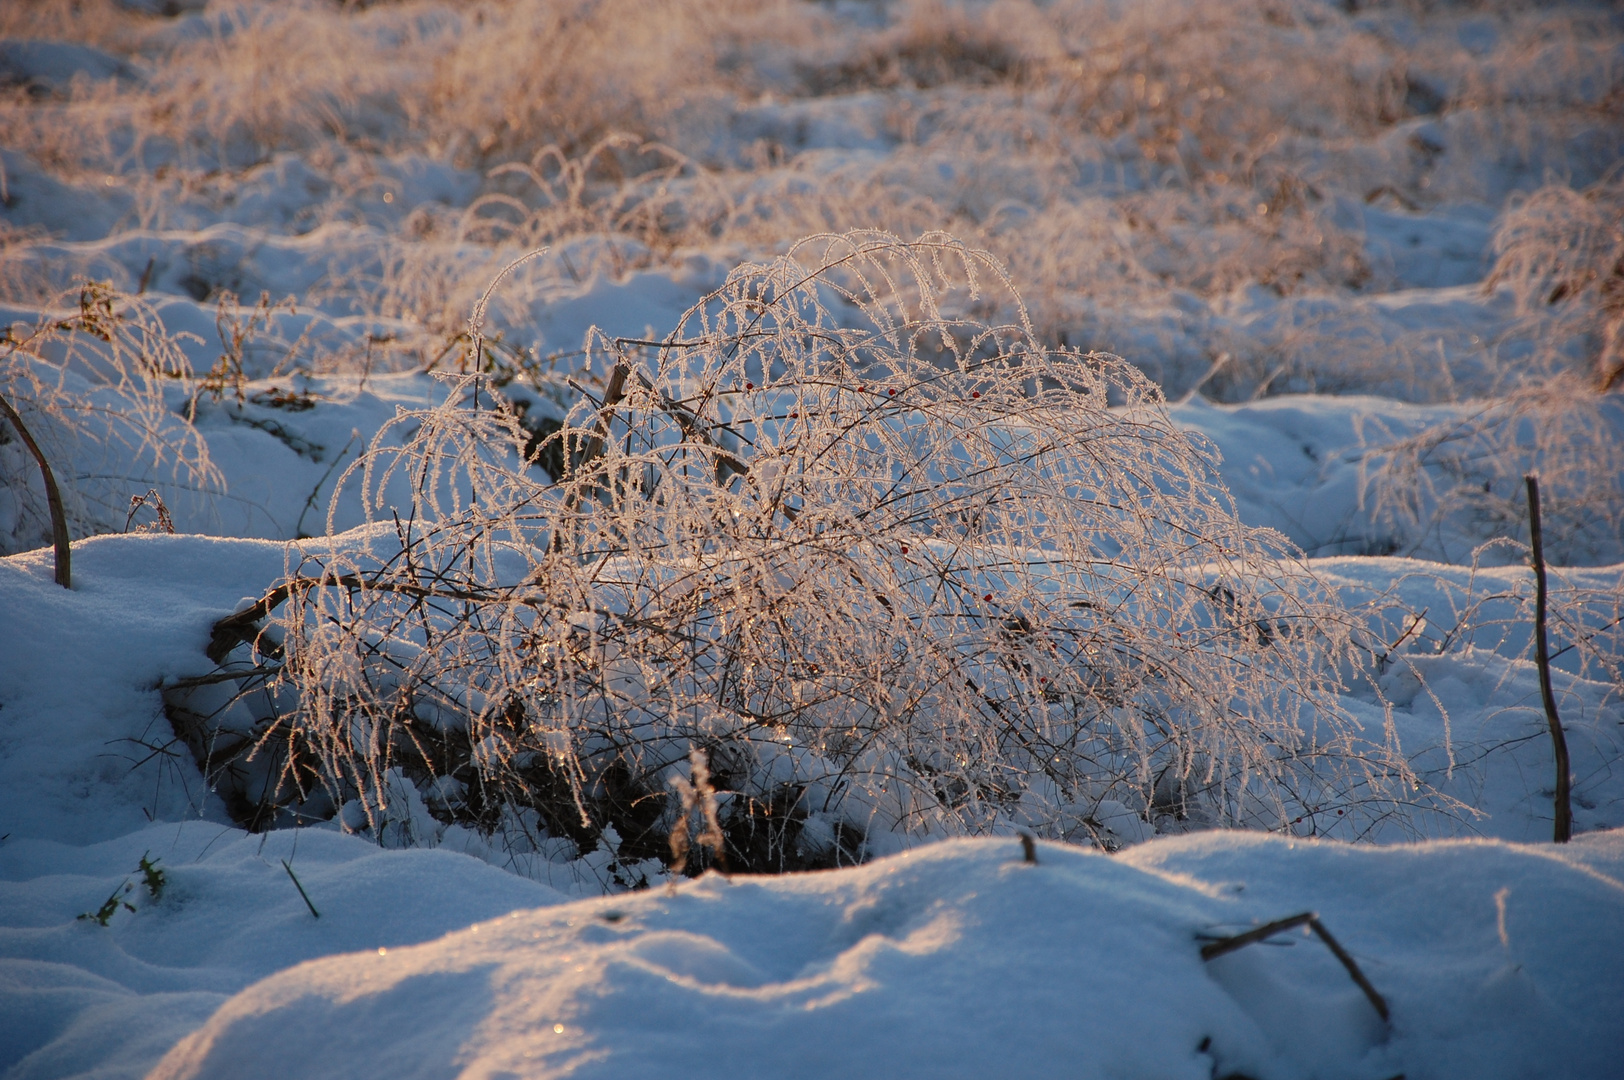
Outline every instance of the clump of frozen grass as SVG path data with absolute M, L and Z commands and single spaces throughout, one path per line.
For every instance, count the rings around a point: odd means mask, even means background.
M 1365 464 L 1364 493 L 1376 519 L 1405 540 L 1402 551 L 1425 547 L 1452 561 L 1465 561 L 1477 546 L 1492 537 L 1525 535 L 1527 514 L 1521 477 L 1537 469 L 1546 501 L 1544 514 L 1547 549 L 1554 561 L 1571 564 L 1615 561 L 1624 556 L 1624 451 L 1618 436 L 1624 429 L 1624 403 L 1616 394 L 1598 395 L 1583 377 L 1564 372 L 1475 403 L 1471 410 L 1398 439 L 1383 439 L 1381 449 Z
M 1033 64 L 1058 52 L 1052 25 L 1031 5 L 1013 3 L 969 5 L 930 0 L 892 4 L 888 24 L 858 40 L 847 52 L 805 65 L 801 78 L 814 93 L 845 92 L 867 89 L 928 88 L 949 84 L 993 84 L 1018 81 Z
M 1581 191 L 1560 183 L 1547 184 L 1519 202 L 1503 216 L 1494 240 L 1496 264 L 1486 286 L 1509 286 L 1524 315 L 1555 317 L 1552 336 L 1585 338 L 1596 388 L 1604 394 L 1624 383 L 1624 176 L 1616 176 Z
M 36 0 L 26 5 L 8 5 L 0 14 L 0 37 L 66 40 L 75 40 L 104 48 L 130 36 L 147 21 L 135 15 L 115 0 Z
M 1396 744 L 1368 741 L 1338 706 L 1338 666 L 1354 657 L 1349 619 L 1277 535 L 1240 524 L 1205 447 L 1170 423 L 1156 388 L 1118 357 L 1043 348 L 1026 322 L 988 326 L 972 313 L 994 293 L 1021 309 L 995 261 L 940 234 L 907 243 L 880 232 L 810 237 L 776 261 L 741 267 L 656 344 L 595 337 L 590 352 L 600 380 L 553 437 L 564 475 L 552 478 L 519 458 L 527 436 L 477 373 L 452 378 L 445 406 L 403 414 L 375 440 L 356 477 L 377 523 L 364 545 L 294 566 L 279 627 L 283 682 L 299 700 L 287 732 L 318 753 L 327 786 L 387 821 L 389 770 L 465 776 L 470 805 L 533 812 L 556 835 L 597 836 L 613 801 L 635 791 L 649 832 L 670 828 L 669 781 L 696 745 L 739 804 L 776 799 L 863 827 L 919 835 L 974 833 L 1020 825 L 1053 836 L 1085 836 L 1102 801 L 1169 829 L 1215 824 L 1278 828 L 1303 815 L 1339 812 L 1350 837 L 1395 808 L 1412 779 Z M 394 476 L 412 479 L 413 504 L 391 508 L 381 494 Z
M 524 160 L 549 143 L 574 156 L 617 130 L 647 139 L 672 140 L 688 118 L 726 110 L 726 100 L 737 92 L 760 93 L 750 74 L 752 55 L 778 41 L 805 41 L 807 32 L 821 22 L 816 10 L 792 5 L 761 5 L 732 0 L 688 0 L 651 7 L 633 0 L 610 0 L 588 6 L 528 1 L 491 5 L 471 19 L 463 19 L 451 47 L 436 59 L 430 94 L 446 137 L 485 161 Z
M 487 175 L 494 189 L 474 201 L 465 212 L 459 233 L 462 238 L 492 244 L 516 244 L 533 249 L 581 236 L 626 237 L 668 255 L 677 242 L 715 227 L 735 211 L 731 195 L 696 162 L 669 147 L 620 132 L 613 132 L 573 156 L 554 143 L 538 149 L 527 162 L 510 162 L 493 168 Z M 578 278 L 599 269 L 598 265 L 572 265 L 567 270 Z M 613 261 L 618 245 L 602 244 L 603 254 Z M 626 267 L 624 261 L 603 267 L 618 276 Z
M 169 333 L 148 303 L 97 283 L 88 283 L 63 299 L 63 305 L 32 324 L 17 324 L 0 331 L 0 391 L 13 404 L 52 465 L 60 486 L 70 532 L 77 536 L 115 530 L 128 521 L 131 496 L 155 488 L 169 505 L 199 508 L 223 485 L 200 433 L 173 413 L 167 394 L 189 386 L 192 374 L 179 337 Z M 35 465 L 6 425 L 0 433 L 0 551 L 25 550 L 50 541 L 50 519 Z
M 1551 655 L 1559 669 L 1609 688 L 1603 702 L 1616 703 L 1624 689 L 1624 575 L 1607 567 L 1588 574 L 1551 570 L 1548 617 Z M 1482 587 L 1475 577 L 1482 566 L 1503 560 L 1531 564 L 1531 545 L 1518 539 L 1505 538 L 1487 543 L 1472 553 L 1473 579 L 1457 602 L 1450 628 L 1437 646 L 1439 652 L 1485 645 L 1503 654 L 1530 661 L 1534 660 L 1535 586 L 1532 576 L 1517 579 L 1508 591 Z
M 1169 310 L 1255 282 L 1285 293 L 1382 290 L 1397 284 L 1366 263 L 1359 231 L 1344 219 L 1347 199 L 1386 199 L 1414 209 L 1461 197 L 1501 201 L 1483 177 L 1509 175 L 1493 155 L 1534 160 L 1595 121 L 1618 88 L 1617 28 L 1588 8 L 1496 6 L 1488 45 L 1456 32 L 1483 13 L 1445 6 L 1348 12 L 1321 3 L 1187 0 L 888 4 L 849 19 L 817 5 L 691 0 L 650 13 L 644 4 L 503 0 L 473 9 L 431 3 L 344 5 L 216 3 L 182 35 L 106 4 L 47 3 L 33 8 L 41 34 L 97 43 L 138 62 L 143 79 L 80 85 L 52 98 L 0 97 L 0 140 L 59 177 L 130 193 L 129 221 L 163 228 L 177 204 L 228 191 L 233 178 L 291 150 L 333 185 L 327 202 L 300 211 L 303 222 L 367 220 L 368 162 L 401 152 L 494 171 L 470 212 L 423 206 L 357 243 L 378 252 L 320 286 L 368 311 L 422 318 L 431 339 L 458 322 L 468 299 L 446 283 L 483 279 L 525 245 L 580 246 L 559 264 L 574 279 L 656 265 L 694 251 L 770 252 L 809 232 L 871 226 L 910 235 L 942 227 L 997 252 L 1023 281 L 1039 336 L 1126 352 L 1178 396 L 1226 352 L 1232 364 L 1208 389 L 1226 396 L 1316 388 L 1392 390 L 1404 368 L 1343 347 L 1347 325 L 1301 327 L 1281 379 L 1273 355 L 1250 361 L 1222 342 L 1199 356 L 1177 331 L 1159 330 L 1168 357 L 1153 363 L 1144 344 L 1144 310 Z M 820 144 L 830 126 L 861 130 L 889 148 L 881 163 L 856 155 L 836 163 Z M 1403 394 L 1432 401 L 1455 393 L 1429 367 Z M 0 286 L 12 297 L 41 292 L 38 282 L 10 281 L 11 262 L 0 257 Z M 1437 131 L 1407 139 L 1403 126 L 1425 118 Z
M 1459 560 L 1487 538 L 1519 534 L 1526 520 L 1522 475 L 1537 469 L 1544 494 L 1547 543 L 1557 562 L 1588 562 L 1624 558 L 1618 539 L 1624 532 L 1624 402 L 1615 391 L 1624 378 L 1624 183 L 1615 178 L 1580 192 L 1564 184 L 1546 184 L 1503 214 L 1494 238 L 1496 262 L 1485 289 L 1508 288 L 1525 325 L 1518 330 L 1536 344 L 1529 358 L 1498 371 L 1474 410 L 1385 445 L 1366 478 L 1376 514 L 1419 544 L 1433 542 Z

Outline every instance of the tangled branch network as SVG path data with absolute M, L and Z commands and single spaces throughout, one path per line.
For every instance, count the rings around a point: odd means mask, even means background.
M 994 259 L 937 233 L 910 243 L 877 231 L 810 237 L 771 263 L 741 266 L 658 343 L 593 336 L 588 356 L 604 376 L 539 450 L 482 373 L 453 376 L 442 407 L 401 414 L 356 468 L 375 525 L 317 565 L 296 566 L 280 625 L 286 656 L 281 678 L 298 707 L 277 733 L 335 795 L 361 800 L 376 823 L 392 814 L 391 769 L 420 780 L 461 771 L 464 809 L 493 830 L 505 821 L 589 843 L 633 797 L 648 832 L 668 831 L 679 810 L 668 789 L 695 746 L 707 750 L 718 791 L 741 806 L 769 800 L 792 815 L 917 837 L 1017 828 L 1086 839 L 1108 800 L 1161 830 L 1208 824 L 1284 827 L 1308 814 L 1353 832 L 1400 805 L 1413 779 L 1389 739 L 1369 740 L 1339 705 L 1337 674 L 1357 652 L 1349 621 L 1281 537 L 1240 523 L 1205 446 L 1170 422 L 1156 388 L 1119 357 L 1043 347 Z M 389 507 L 381 494 L 401 475 L 411 478 L 412 505 Z M 1011 325 L 987 325 L 974 314 L 1002 306 L 1019 314 Z

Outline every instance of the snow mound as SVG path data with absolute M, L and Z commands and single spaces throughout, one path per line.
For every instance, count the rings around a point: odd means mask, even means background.
M 1612 836 L 1575 845 L 1571 855 L 1498 843 L 1443 843 L 1373 850 L 1226 833 L 1149 843 L 1117 858 L 1043 845 L 1033 866 L 1012 840 L 950 841 L 850 870 L 770 879 L 709 876 L 679 888 L 511 913 L 422 945 L 314 960 L 242 991 L 164 1059 L 151 1078 L 525 1076 L 1002 1076 L 1319 1077 L 1604 1075 L 1624 1048 L 1623 885 L 1584 863 L 1588 851 L 1615 868 L 1624 843 Z M 1319 941 L 1290 935 L 1202 963 L 1201 941 L 1304 910 L 1316 910 L 1392 1007 L 1389 1027 Z
M 92 81 L 115 79 L 134 81 L 140 76 L 130 64 L 106 52 L 85 45 L 59 41 L 13 39 L 0 41 L 0 86 L 21 86 L 35 93 L 66 93 L 76 77 Z
M 0 1072 L 9 1080 L 68 1076 L 140 1077 L 181 1037 L 197 1028 L 229 995 L 265 975 L 317 956 L 427 941 L 476 919 L 562 899 L 548 888 L 449 851 L 381 852 L 374 844 L 327 829 L 254 836 L 205 822 L 153 825 L 117 839 L 83 847 L 13 837 L 0 848 Z M 142 870 L 143 859 L 161 875 L 154 891 Z M 115 898 L 128 906 L 98 909 Z

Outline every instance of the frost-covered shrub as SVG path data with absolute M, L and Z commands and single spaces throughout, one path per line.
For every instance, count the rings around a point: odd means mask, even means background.
M 1350 835 L 1391 803 L 1408 778 L 1396 746 L 1367 743 L 1337 706 L 1338 666 L 1351 656 L 1349 623 L 1280 537 L 1239 523 L 1206 448 L 1169 421 L 1156 388 L 1119 358 L 1042 348 L 1026 325 L 985 326 L 972 312 L 1008 286 L 990 257 L 935 234 L 910 244 L 876 232 L 809 238 L 772 263 L 742 266 L 656 345 L 596 337 L 589 350 L 604 376 L 552 437 L 562 477 L 519 460 L 527 435 L 478 373 L 453 377 L 445 406 L 403 414 L 376 439 L 357 476 L 376 524 L 359 545 L 296 567 L 277 633 L 299 706 L 285 733 L 316 749 L 329 788 L 360 799 L 375 823 L 391 817 L 385 777 L 397 765 L 441 793 L 445 813 L 492 828 L 530 825 L 588 846 L 612 823 L 623 852 L 658 854 L 675 808 L 666 793 L 693 747 L 706 748 L 727 821 L 793 824 L 802 847 L 853 829 L 919 835 L 973 833 L 1013 826 L 1084 838 L 1111 814 L 1168 829 L 1198 824 L 1279 827 L 1307 814 L 1341 814 Z M 397 474 L 413 478 L 413 505 L 385 506 L 380 493 Z
M 1547 543 L 1554 561 L 1580 564 L 1624 559 L 1624 399 L 1616 392 L 1624 378 L 1624 182 L 1616 179 L 1579 191 L 1561 183 L 1549 183 L 1514 205 L 1501 217 L 1492 242 L 1497 261 L 1484 289 L 1508 289 L 1524 324 L 1520 332 L 1535 344 L 1520 361 L 1501 367 L 1475 410 L 1390 442 L 1370 467 L 1368 493 L 1377 516 L 1418 542 L 1430 535 L 1453 559 L 1464 560 L 1478 544 L 1496 537 L 1527 535 L 1523 475 L 1537 470 L 1548 502 L 1545 511 Z
M 222 485 L 202 436 L 170 409 L 165 395 L 191 384 L 192 372 L 178 337 L 167 331 L 150 305 L 98 283 L 87 283 L 34 323 L 0 327 L 0 392 L 16 409 L 47 458 L 61 490 L 70 533 L 79 537 L 128 525 L 133 501 L 155 486 L 170 505 L 199 506 Z M 0 418 L 0 554 L 47 545 L 52 535 L 46 497 L 35 462 L 4 420 Z

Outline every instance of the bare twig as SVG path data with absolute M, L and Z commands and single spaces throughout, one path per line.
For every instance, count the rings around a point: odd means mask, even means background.
M 252 678 L 262 678 L 276 674 L 280 667 L 275 666 L 260 666 L 238 670 L 219 670 L 203 676 L 179 678 L 163 684 L 162 688 L 165 692 L 189 689 Z
M 612 412 L 624 397 L 626 380 L 630 372 L 629 366 L 623 361 L 617 362 L 612 370 L 606 387 L 601 410 L 598 417 L 598 430 L 589 439 L 583 451 L 581 462 L 583 466 L 603 453 L 605 442 L 609 437 Z
M 1390 1010 L 1385 1000 L 1365 976 L 1352 956 L 1346 952 L 1320 921 L 1316 912 L 1304 912 L 1258 926 L 1241 934 L 1208 942 L 1200 949 L 1202 960 L 1208 961 L 1300 926 L 1307 925 L 1332 952 L 1367 998 L 1384 1022 L 1390 1021 Z
M 1409 624 L 1404 630 L 1386 649 L 1376 660 L 1378 666 L 1384 665 L 1391 656 L 1420 628 L 1426 625 L 1426 616 L 1431 608 L 1424 608 L 1421 612 L 1413 616 Z
M 1201 957 L 1205 962 L 1289 930 L 1306 924 L 1318 917 L 1312 911 L 1299 914 L 1264 924 L 1240 934 L 1208 942 L 1201 947 Z
M 1353 958 L 1340 945 L 1317 917 L 1309 921 L 1310 929 L 1321 939 L 1343 965 L 1353 980 L 1364 993 L 1384 1022 L 1390 1020 L 1389 1009 L 1384 999 L 1367 979 Z
M 280 861 L 291 880 L 314 917 L 319 919 L 320 915 L 293 871 L 286 859 Z
M 1534 474 L 1525 476 L 1528 500 L 1532 563 L 1536 584 L 1535 637 L 1536 656 L 1542 701 L 1553 743 L 1556 771 L 1556 782 L 1554 798 L 1554 842 L 1565 843 L 1571 839 L 1572 825 L 1570 764 L 1563 728 L 1559 717 L 1552 687 L 1547 632 L 1547 576 L 1543 555 L 1538 480 Z
M 1024 831 L 1018 834 L 1022 849 L 1024 863 L 1035 864 L 1039 861 L 1037 860 L 1034 837 L 1029 833 Z
M 325 586 L 359 588 L 368 583 L 359 575 L 337 575 L 330 573 L 315 578 L 301 576 L 289 579 L 271 588 L 254 604 L 217 621 L 211 631 L 211 641 L 205 652 L 217 664 L 223 663 L 229 652 L 239 644 L 253 644 L 258 638 L 258 625 L 277 607 L 287 600 L 294 590 L 303 587 L 321 587 Z
M 309 510 L 315 508 L 319 490 L 327 481 L 355 443 L 360 437 L 359 429 L 352 429 L 352 434 L 345 446 L 334 459 L 310 493 L 295 525 L 295 539 L 304 538 L 302 524 Z

